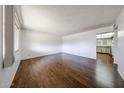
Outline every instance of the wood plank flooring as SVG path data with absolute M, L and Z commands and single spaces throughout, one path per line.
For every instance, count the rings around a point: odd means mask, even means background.
M 124 87 L 124 83 L 117 71 L 117 70 L 113 65 L 96 62 L 96 60 L 82 57 L 72 55 L 63 53 L 58 53 L 60 54 L 56 54 L 42 57 L 31 59 L 26 60 L 22 61 L 19 67 L 14 79 L 11 87 L 14 88 L 87 88 L 106 87 Z
M 112 55 L 105 53 L 97 53 L 97 60 L 99 60 L 107 64 L 113 64 L 113 60 Z

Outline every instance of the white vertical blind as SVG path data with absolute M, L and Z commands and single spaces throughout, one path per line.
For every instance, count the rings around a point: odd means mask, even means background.
M 4 67 L 7 67 L 12 65 L 14 61 L 14 54 L 18 49 L 19 51 L 19 36 L 20 26 L 19 17 L 18 19 L 17 13 L 14 8 L 14 6 L 10 5 L 6 5 L 8 6 L 4 6 L 3 11 L 3 55 L 4 63 Z
M 2 23 L 3 21 L 2 26 L 2 35 L 3 39 L 2 37 L 3 42 L 2 40 L 3 44 L 3 61 L 5 57 L 5 6 L 3 6 L 2 9 Z
M 3 49 L 2 46 L 3 48 L 2 39 L 3 41 L 2 35 L 3 37 L 2 33 L 3 27 L 2 29 L 3 23 L 2 18 L 3 20 L 2 16 L 3 14 L 2 9 L 2 5 L 0 5 L 0 69 L 2 67 L 3 55 L 3 51 L 2 53 Z
M 4 26 L 4 30 L 5 36 L 4 34 L 5 38 L 4 36 L 5 41 L 4 39 L 5 43 L 4 45 L 6 46 L 4 46 L 5 50 L 4 65 L 4 67 L 8 67 L 12 65 L 14 61 L 14 37 L 13 39 L 14 35 L 13 31 L 14 33 L 13 28 L 13 6 L 12 5 L 8 5 L 4 7 L 5 14 L 4 12 L 5 15 L 4 16 L 5 23 L 3 24 Z
M 2 61 L 3 59 L 3 66 L 6 67 L 11 66 L 13 64 L 14 60 L 14 52 L 16 52 L 19 48 L 19 39 L 20 25 L 20 21 L 16 11 L 15 11 L 13 6 L 11 5 L 6 5 L 8 6 L 4 5 L 6 6 L 0 6 L 0 30 L 1 30 L 0 37 L 1 38 L 0 41 L 1 39 L 0 44 L 0 50 L 1 52 L 0 57 Z

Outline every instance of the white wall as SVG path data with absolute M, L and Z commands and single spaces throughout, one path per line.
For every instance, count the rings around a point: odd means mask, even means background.
M 118 65 L 118 70 L 123 79 L 124 79 L 124 8 L 117 20 L 118 30 L 118 37 L 117 48 L 116 52 L 117 50 L 116 55 L 116 61 L 118 62 L 116 62 Z
M 113 30 L 112 26 L 108 26 L 110 27 L 106 27 L 102 28 L 89 31 L 85 32 L 83 32 L 79 33 L 66 36 L 63 37 L 63 45 L 62 50 L 63 52 L 75 55 L 77 55 L 90 58 L 96 59 L 96 34 L 98 33 L 109 32 Z
M 24 30 L 22 31 L 21 32 L 21 59 L 26 59 L 36 57 L 47 55 L 51 54 L 60 53 L 61 51 L 61 44 L 62 42 L 61 37 L 50 34 L 45 33 L 38 31 Z

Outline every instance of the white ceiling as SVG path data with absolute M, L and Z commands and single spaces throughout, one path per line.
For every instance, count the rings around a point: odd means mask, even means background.
M 21 10 L 23 22 L 24 22 L 23 25 L 24 28 L 39 31 L 41 31 L 54 34 L 63 36 L 66 35 L 70 34 L 75 33 L 81 32 L 91 28 L 91 29 L 96 27 L 103 26 L 112 25 L 115 21 L 116 19 L 119 15 L 122 8 L 122 6 L 96 6 L 76 5 L 62 5 L 64 6 L 58 5 L 51 5 L 49 6 L 42 5 L 38 6 L 21 6 Z

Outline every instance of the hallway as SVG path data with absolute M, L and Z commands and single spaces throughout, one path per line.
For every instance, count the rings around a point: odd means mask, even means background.
M 62 53 L 57 53 L 59 54 L 54 54 L 52 55 L 35 58 L 22 61 L 19 67 L 14 79 L 11 87 L 16 88 L 33 88 L 39 87 L 50 88 L 52 87 L 57 88 L 79 88 L 83 87 L 87 88 L 104 87 L 104 88 L 111 87 L 124 87 L 124 83 L 120 76 L 119 75 L 115 66 L 108 64 L 101 63 L 99 62 L 97 63 L 95 59 L 91 59 L 73 55 Z

